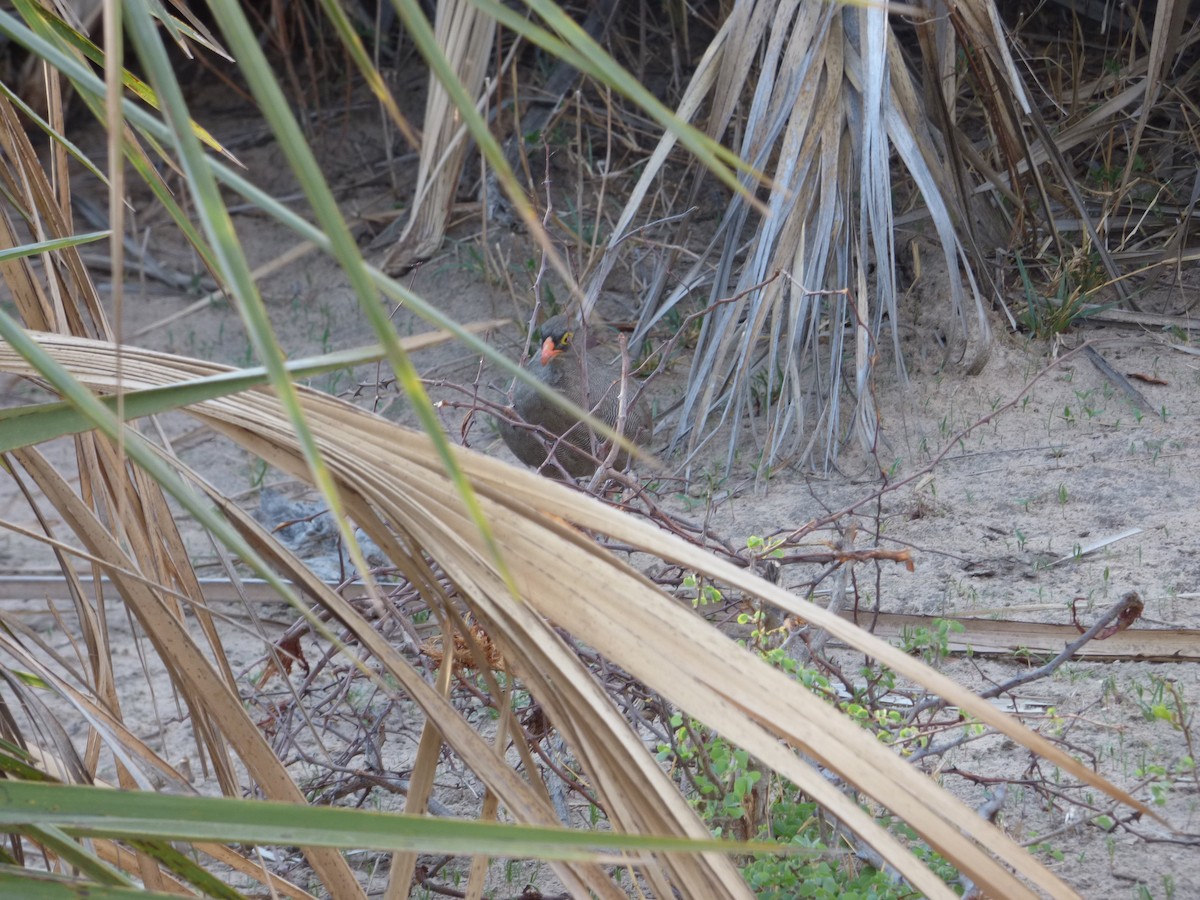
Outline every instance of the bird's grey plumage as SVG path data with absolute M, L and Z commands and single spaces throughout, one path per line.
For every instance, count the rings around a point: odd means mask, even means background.
M 619 417 L 621 382 L 621 365 L 605 362 L 602 354 L 585 350 L 574 342 L 574 335 L 566 316 L 554 316 L 541 327 L 542 346 L 526 364 L 527 371 L 540 381 L 584 409 L 591 409 L 598 419 L 615 428 Z M 519 380 L 513 391 L 513 416 L 563 439 L 554 454 L 563 468 L 575 478 L 589 475 L 597 468 L 591 457 L 604 458 L 607 442 L 597 434 L 593 452 L 593 432 L 568 413 Z M 498 419 L 497 424 L 505 443 L 521 461 L 548 474 L 559 475 L 558 466 L 548 459 L 549 449 L 555 445 L 555 439 L 539 435 L 535 430 Z M 631 379 L 627 388 L 627 408 L 623 434 L 636 444 L 649 437 L 650 418 L 645 402 L 631 403 L 637 385 Z M 621 452 L 615 464 L 622 468 L 627 462 L 627 453 Z

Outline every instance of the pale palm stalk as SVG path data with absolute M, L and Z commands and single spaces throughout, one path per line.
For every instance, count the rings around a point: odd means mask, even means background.
M 440 81 L 431 78 L 427 98 L 416 185 L 409 218 L 399 239 L 388 252 L 383 263 L 384 270 L 402 270 L 416 260 L 428 258 L 441 246 L 469 147 L 469 132 L 458 113 L 449 94 Z M 494 19 L 484 15 L 469 0 L 446 0 L 437 4 L 434 35 L 467 95 L 475 99 L 480 94 L 491 57 L 496 27 Z

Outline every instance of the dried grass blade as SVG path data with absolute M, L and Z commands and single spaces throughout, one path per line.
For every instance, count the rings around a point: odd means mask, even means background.
M 1058 565 L 1070 561 L 1077 560 L 1117 542 L 1142 533 L 1143 529 L 1139 527 L 1133 527 L 1118 533 L 1100 538 L 1081 547 L 1072 553 L 1055 560 L 1048 565 L 1052 566 Z
M 214 670 L 175 615 L 162 604 L 160 598 L 141 581 L 124 577 L 123 572 L 138 566 L 126 555 L 109 531 L 57 473 L 36 454 L 23 449 L 13 453 L 68 522 L 90 552 L 112 563 L 109 575 L 117 583 L 124 599 L 142 622 L 164 663 L 175 668 L 175 682 L 183 692 L 193 715 L 206 720 L 211 715 L 219 724 L 221 734 L 236 748 L 243 763 L 268 797 L 303 804 L 305 799 L 246 712 L 238 696 Z M 340 896 L 350 897 L 363 896 L 344 859 L 332 850 L 308 847 L 305 854 L 326 885 Z

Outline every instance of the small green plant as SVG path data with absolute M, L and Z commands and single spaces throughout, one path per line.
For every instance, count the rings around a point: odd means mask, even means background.
M 671 743 L 660 743 L 657 749 L 659 759 L 678 765 L 693 789 L 692 802 L 716 835 L 726 833 L 734 822 L 745 818 L 749 813 L 747 802 L 751 792 L 762 776 L 762 772 L 751 768 L 748 754 L 730 744 L 697 721 L 677 713 L 670 718 L 673 735 Z
M 251 487 L 257 489 L 262 487 L 268 470 L 268 465 L 265 460 L 255 458 L 251 465 L 250 482 Z
M 691 803 L 713 834 L 769 841 L 810 851 L 786 856 L 765 855 L 744 861 L 742 875 L 758 898 L 878 898 L 882 900 L 906 900 L 914 896 L 910 888 L 895 881 L 888 873 L 856 862 L 843 845 L 837 829 L 824 819 L 821 809 L 791 783 L 773 777 L 744 752 L 695 719 L 676 711 L 668 720 L 668 736 L 656 746 L 657 756 L 683 785 Z M 906 711 L 880 701 L 897 689 L 895 672 L 876 665 L 862 664 L 853 686 L 840 679 L 836 688 L 823 669 L 802 665 L 781 646 L 769 646 L 763 639 L 764 615 L 758 610 L 738 618 L 756 629 L 748 645 L 767 663 L 781 670 L 876 736 L 882 742 L 909 752 L 926 745 L 928 737 L 906 721 Z M 885 815 L 879 820 L 947 883 L 959 873 L 925 844 L 910 827 Z M 745 543 L 751 557 L 762 561 L 783 555 L 781 540 L 752 535 Z M 917 639 L 947 652 L 949 634 L 962 626 L 943 620 Z M 686 577 L 683 584 L 703 593 L 703 583 Z M 972 735 L 985 726 L 969 721 L 964 727 Z
M 1029 845 L 1029 850 L 1036 854 L 1041 853 L 1046 855 L 1057 862 L 1062 862 L 1065 857 L 1062 851 L 1054 847 L 1047 842 L 1043 841 Z
M 1021 256 L 1017 256 L 1016 261 L 1025 294 L 1025 307 L 1020 316 L 1020 322 L 1035 339 L 1043 340 L 1065 332 L 1079 319 L 1088 314 L 1088 302 L 1091 296 L 1104 282 L 1104 273 L 1095 254 L 1081 253 L 1069 260 L 1059 260 L 1057 270 L 1050 278 L 1052 290 L 1048 295 L 1035 287 Z
M 1024 646 L 1018 646 L 1012 653 L 1013 658 L 1032 668 L 1035 668 L 1044 664 L 1050 660 L 1052 656 L 1041 651 L 1037 651 Z
M 928 663 L 935 666 L 946 658 L 950 652 L 950 635 L 965 632 L 965 627 L 958 621 L 942 619 L 934 619 L 932 628 L 921 627 L 905 628 L 901 636 L 901 647 L 906 653 L 920 656 Z
M 704 579 L 699 579 L 696 575 L 689 573 L 684 578 L 682 583 L 683 587 L 695 592 L 692 602 L 693 607 L 720 603 L 723 599 L 723 594 L 716 586 Z
M 749 556 L 755 560 L 780 559 L 784 554 L 783 548 L 784 540 L 780 538 L 765 539 L 757 535 L 750 535 L 746 541 L 746 546 Z
M 751 396 L 755 412 L 761 413 L 771 406 L 778 404 L 784 388 L 783 369 L 777 364 L 773 371 L 760 369 L 752 376 L 751 385 Z
M 692 803 L 715 835 L 732 833 L 812 851 L 785 856 L 766 855 L 748 860 L 741 873 L 757 897 L 781 900 L 804 897 L 824 900 L 851 897 L 897 900 L 913 896 L 910 889 L 893 881 L 886 871 L 849 863 L 836 830 L 825 820 L 819 807 L 787 782 L 764 785 L 763 774 L 745 752 L 736 749 L 701 724 L 678 713 L 671 718 L 672 742 L 658 745 L 659 760 L 673 764 L 676 770 L 693 788 Z M 885 818 L 880 821 L 911 846 L 912 851 L 948 882 L 958 873 L 924 844 L 907 825 Z M 755 794 L 768 789 L 772 802 L 755 804 Z M 755 810 L 770 811 L 762 821 L 757 820 Z
M 1144 719 L 1149 722 L 1156 721 L 1168 722 L 1175 730 L 1183 730 L 1188 719 L 1188 709 L 1174 682 L 1154 674 L 1151 678 L 1152 689 L 1148 692 L 1138 681 L 1133 684 L 1134 699 L 1142 713 Z
M 756 458 L 748 464 L 759 480 L 769 481 L 775 472 L 775 468 L 765 462 L 768 454 L 765 448 L 757 454 Z

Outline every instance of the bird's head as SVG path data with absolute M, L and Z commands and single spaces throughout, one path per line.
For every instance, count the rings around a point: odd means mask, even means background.
M 543 324 L 540 330 L 540 334 L 542 338 L 540 357 L 541 364 L 545 366 L 552 360 L 570 349 L 574 335 L 574 331 L 566 317 L 561 315 L 553 317 Z

